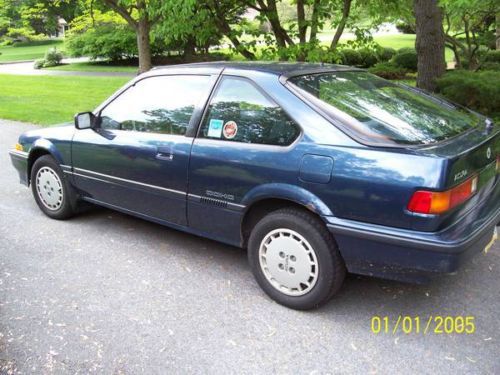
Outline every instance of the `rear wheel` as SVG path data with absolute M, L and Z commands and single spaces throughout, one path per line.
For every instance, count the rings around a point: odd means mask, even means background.
M 67 219 L 75 214 L 76 204 L 76 195 L 72 188 L 67 181 L 62 170 L 54 159 L 49 155 L 44 155 L 37 159 L 32 167 L 31 178 L 32 191 L 36 202 L 41 210 L 48 216 L 55 219 Z
M 270 297 L 279 303 L 295 309 L 309 309 L 317 307 L 325 303 L 338 291 L 342 284 L 346 273 L 345 265 L 334 240 L 321 220 L 312 214 L 303 210 L 291 208 L 277 210 L 267 215 L 256 224 L 252 231 L 249 239 L 248 254 L 251 267 L 257 282 Z

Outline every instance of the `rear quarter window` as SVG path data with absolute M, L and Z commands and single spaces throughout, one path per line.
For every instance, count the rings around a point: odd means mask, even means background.
M 300 135 L 300 129 L 279 106 L 264 95 L 247 79 L 233 77 L 224 77 L 210 103 L 201 128 L 200 137 L 236 142 L 285 146 L 289 145 Z

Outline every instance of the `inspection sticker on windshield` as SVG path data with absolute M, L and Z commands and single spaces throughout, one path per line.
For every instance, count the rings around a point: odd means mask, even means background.
M 484 251 L 486 255 L 491 248 L 497 239 L 498 237 L 497 227 L 495 227 L 492 239 L 491 240 L 486 246 L 484 250 Z
M 208 133 L 207 136 L 213 138 L 220 138 L 222 133 L 223 124 L 223 120 L 215 119 L 211 119 L 209 123 Z

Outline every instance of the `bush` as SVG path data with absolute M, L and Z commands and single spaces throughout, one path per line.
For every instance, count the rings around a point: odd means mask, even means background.
M 44 60 L 45 60 L 44 67 L 48 67 L 60 65 L 63 58 L 63 54 L 54 47 L 50 49 L 46 52 Z
M 379 62 L 385 62 L 390 60 L 395 56 L 396 52 L 396 50 L 392 48 L 386 47 L 379 47 L 376 54 Z
M 400 49 L 393 58 L 392 61 L 398 66 L 406 69 L 413 72 L 417 72 L 417 54 L 415 50 L 411 49 Z
M 444 76 L 437 80 L 438 87 L 438 91 L 447 98 L 451 100 L 488 116 L 496 117 L 500 117 L 500 85 L 497 84 L 500 82 L 500 72 L 496 71 L 486 71 L 476 72 L 461 70 L 460 71 L 448 72 Z
M 398 79 L 404 79 L 408 71 L 404 68 L 398 66 L 393 63 L 387 62 L 378 63 L 369 69 L 369 72 L 378 76 L 382 78 L 393 80 Z
M 403 21 L 399 21 L 401 22 L 396 23 L 396 26 L 397 30 L 404 34 L 415 34 L 416 32 L 416 30 L 415 25 L 413 25 Z
M 77 17 L 72 21 L 70 30 L 66 36 L 65 45 L 65 50 L 72 56 L 76 57 L 87 56 L 94 60 L 101 58 L 114 61 L 131 58 L 138 54 L 135 34 L 121 17 L 111 12 L 105 12 L 95 11 L 93 21 L 90 17 L 84 16 Z
M 45 60 L 43 59 L 37 59 L 36 61 L 35 59 L 34 65 L 34 69 L 41 69 L 43 68 L 45 64 Z
M 487 70 L 496 71 L 500 71 L 500 63 L 495 62 L 491 62 L 485 61 L 487 62 L 483 62 L 480 67 L 479 70 L 483 71 Z
M 349 49 L 344 49 L 339 53 L 341 54 L 341 58 L 342 64 L 352 66 L 358 66 L 362 64 L 362 59 L 361 55 L 357 50 Z
M 500 63 L 500 50 L 491 50 L 486 53 L 484 60 L 486 62 L 496 63 Z
M 284 61 L 294 61 L 303 60 L 309 62 L 337 63 L 343 61 L 337 51 L 333 51 L 327 47 L 312 43 L 308 43 L 304 45 L 297 44 L 286 48 L 279 48 L 278 50 L 270 49 L 266 49 L 262 50 L 262 58 L 269 60 L 274 60 L 277 58 Z
M 123 24 L 116 24 L 114 25 L 99 25 L 82 33 L 72 33 L 67 37 L 65 47 L 70 55 L 76 57 L 87 56 L 94 60 L 100 58 L 108 59 L 114 61 L 130 58 L 137 55 L 137 47 L 135 34 L 129 27 Z
M 358 50 L 358 54 L 359 53 L 361 58 L 361 62 L 358 66 L 365 68 L 369 68 L 375 65 L 378 61 L 376 54 L 376 52 L 368 48 L 362 48 Z

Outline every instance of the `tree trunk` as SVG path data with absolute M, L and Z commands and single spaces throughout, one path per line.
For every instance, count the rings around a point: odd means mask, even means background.
M 218 10 L 216 7 L 214 16 L 216 23 L 217 27 L 221 33 L 227 37 L 231 42 L 237 51 L 247 59 L 251 60 L 255 60 L 255 55 L 246 48 L 245 47 L 231 29 L 230 25 L 224 17 L 224 15 L 219 14 Z
M 317 40 L 318 24 L 319 22 L 320 0 L 314 0 L 312 13 L 311 20 L 311 24 L 310 41 L 313 42 Z
M 189 62 L 194 61 L 196 53 L 196 42 L 195 38 L 192 36 L 187 39 L 184 45 L 183 57 L 185 62 Z
M 151 56 L 150 39 L 150 25 L 148 20 L 142 17 L 137 23 L 137 30 L 136 28 L 138 50 L 139 56 L 139 73 L 142 73 L 148 71 L 152 68 Z
M 276 0 L 268 0 L 267 4 L 262 0 L 257 0 L 262 10 L 261 11 L 266 17 L 271 25 L 278 47 L 285 48 L 287 47 L 287 44 L 291 46 L 295 44 L 291 37 L 288 34 L 281 24 L 278 13 L 276 4 Z
M 438 0 L 414 0 L 414 9 L 416 21 L 416 48 L 418 59 L 417 87 L 430 91 L 435 91 L 436 87 L 436 79 L 443 75 L 446 71 L 445 52 L 445 38 L 443 28 L 443 15 L 442 10 L 438 5 Z
M 335 50 L 341 37 L 345 28 L 350 12 L 352 0 L 344 0 L 343 3 L 343 8 L 342 17 L 340 22 L 337 28 L 330 46 L 330 49 Z
M 297 0 L 297 9 L 298 29 L 299 39 L 301 44 L 305 44 L 306 42 L 307 23 L 306 22 L 305 15 L 304 0 Z

